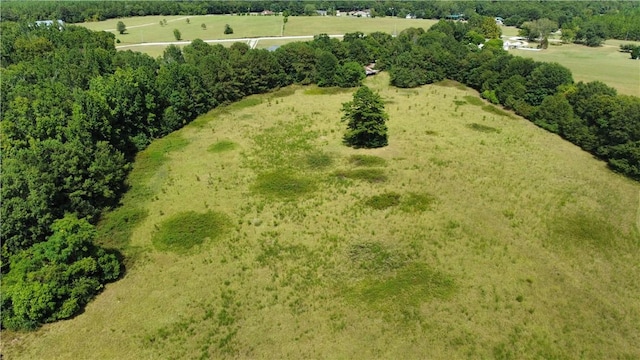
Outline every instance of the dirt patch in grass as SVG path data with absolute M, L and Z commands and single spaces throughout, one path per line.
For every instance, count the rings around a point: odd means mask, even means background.
M 165 251 L 170 251 L 178 253 L 187 253 L 195 247 L 202 244 L 207 239 L 213 240 L 225 232 L 231 222 L 228 217 L 221 213 L 211 211 L 204 213 L 199 213 L 192 211 L 177 214 L 162 222 L 153 236 L 152 241 L 154 245 L 158 250 Z

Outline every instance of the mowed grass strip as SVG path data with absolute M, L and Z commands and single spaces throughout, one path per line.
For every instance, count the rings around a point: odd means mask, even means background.
M 152 239 L 153 244 L 158 250 L 167 251 L 183 254 L 187 253 L 195 247 L 204 243 L 206 239 L 212 240 L 222 235 L 227 228 L 230 222 L 229 218 L 224 214 L 211 211 L 204 213 L 199 213 L 192 211 L 177 214 L 162 222 L 158 228 Z

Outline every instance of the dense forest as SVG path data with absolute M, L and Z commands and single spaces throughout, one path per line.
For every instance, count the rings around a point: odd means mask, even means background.
M 251 48 L 240 42 L 228 48 L 196 40 L 182 49 L 171 45 L 158 60 L 141 53 L 114 50 L 114 34 L 90 31 L 79 26 L 39 27 L 27 22 L 2 22 L 1 68 L 2 120 L 2 181 L 0 210 L 2 239 L 2 328 L 31 330 L 40 324 L 74 316 L 106 284 L 122 275 L 121 255 L 114 250 L 104 250 L 94 243 L 97 222 L 104 211 L 115 207 L 126 188 L 125 181 L 135 154 L 154 140 L 178 129 L 212 108 L 239 100 L 247 95 L 266 92 L 294 83 L 349 87 L 360 85 L 364 77 L 363 65 L 376 60 L 377 68 L 388 71 L 395 87 L 414 87 L 451 78 L 479 91 L 487 100 L 504 107 L 565 138 L 606 161 L 612 169 L 640 181 L 640 98 L 620 95 L 602 82 L 575 83 L 569 70 L 557 64 L 540 63 L 504 52 L 493 17 L 478 17 L 466 22 L 441 21 L 429 30 L 407 29 L 396 37 L 383 33 L 348 33 L 342 41 L 319 34 L 309 43 L 289 43 L 272 52 Z M 480 49 L 475 43 L 478 36 L 492 38 Z M 152 6 L 193 3 L 157 3 Z M 104 6 L 125 6 L 116 1 Z
M 495 17 L 503 17 L 505 25 L 520 26 L 525 22 L 541 19 L 549 19 L 568 34 L 571 39 L 598 46 L 599 42 L 589 43 L 586 38 L 640 40 L 640 3 L 631 1 L 430 1 L 172 1 L 67 1 L 61 2 L 39 1 L 4 1 L 0 13 L 0 19 L 7 21 L 58 19 L 71 23 L 102 20 L 121 17 L 152 15 L 181 15 L 236 14 L 269 10 L 276 13 L 285 11 L 291 15 L 317 15 L 316 10 L 343 11 L 370 9 L 373 16 L 395 16 L 404 17 L 410 14 L 418 18 L 441 19 L 454 14 L 464 14 L 467 19 L 475 15 Z

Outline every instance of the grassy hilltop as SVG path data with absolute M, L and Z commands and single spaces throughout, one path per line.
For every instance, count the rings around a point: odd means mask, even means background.
M 110 214 L 101 225 L 102 243 L 122 249 L 129 259 L 126 277 L 108 286 L 77 318 L 46 325 L 36 333 L 3 333 L 3 351 L 10 359 L 119 358 L 471 358 L 640 358 L 639 212 L 640 185 L 612 172 L 586 152 L 518 117 L 486 104 L 475 92 L 451 81 L 404 91 L 388 86 L 388 76 L 383 73 L 365 82 L 383 96 L 389 116 L 389 147 L 372 150 L 355 150 L 342 145 L 341 103 L 351 100 L 352 91 L 293 86 L 211 111 L 180 131 L 155 142 L 138 156 L 123 207 Z

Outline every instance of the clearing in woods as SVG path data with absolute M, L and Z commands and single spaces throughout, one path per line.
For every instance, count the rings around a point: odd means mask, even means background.
M 405 91 L 388 86 L 388 75 L 384 73 L 365 81 L 384 98 L 389 115 L 389 147 L 372 150 L 355 150 L 342 145 L 341 103 L 351 100 L 352 91 L 293 86 L 211 111 L 183 129 L 156 141 L 137 158 L 123 206 L 107 216 L 100 226 L 102 243 L 120 248 L 127 256 L 127 275 L 110 285 L 77 317 L 45 326 L 34 333 L 3 333 L 3 351 L 10 359 L 228 358 L 403 358 L 637 358 L 640 354 L 640 278 L 636 217 L 640 184 L 613 173 L 586 152 L 516 116 L 492 111 L 474 92 L 452 81 Z

